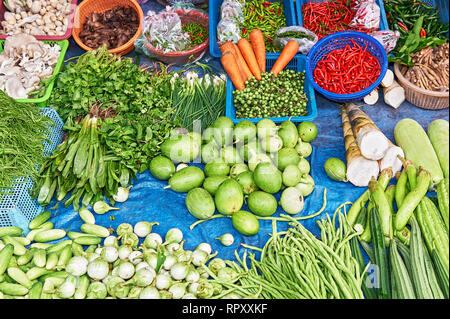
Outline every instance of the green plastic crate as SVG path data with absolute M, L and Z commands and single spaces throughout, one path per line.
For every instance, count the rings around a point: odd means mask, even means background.
M 61 41 L 41 41 L 47 43 L 51 45 L 59 45 L 61 48 L 60 55 L 57 62 L 52 75 L 53 79 L 49 84 L 46 89 L 44 96 L 38 98 L 22 99 L 18 99 L 15 101 L 22 103 L 34 103 L 41 107 L 45 107 L 53 89 L 56 76 L 61 70 L 63 66 L 66 53 L 69 46 L 69 40 L 65 40 Z M 0 40 L 0 53 L 4 52 L 3 51 L 4 45 L 5 40 Z

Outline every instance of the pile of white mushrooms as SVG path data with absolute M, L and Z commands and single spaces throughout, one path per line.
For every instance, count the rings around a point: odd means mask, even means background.
M 38 90 L 42 79 L 51 77 L 53 73 L 59 57 L 61 49 L 59 45 L 52 46 L 43 42 L 37 40 L 33 36 L 25 34 L 21 34 L 8 37 L 5 41 L 3 51 L 0 55 L 0 89 L 14 99 L 28 99 L 30 93 Z
M 41 36 L 61 36 L 66 33 L 69 23 L 69 17 L 72 7 L 71 0 L 3 0 L 7 10 L 4 14 L 4 19 L 1 24 L 0 34 L 10 35 L 23 33 Z

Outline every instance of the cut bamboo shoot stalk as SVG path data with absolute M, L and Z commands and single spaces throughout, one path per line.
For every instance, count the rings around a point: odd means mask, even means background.
M 383 158 L 389 147 L 388 139 L 386 137 L 383 133 L 375 124 L 366 113 L 353 103 L 349 103 L 346 108 L 355 139 L 362 155 L 368 159 L 377 161 Z
M 392 85 L 394 81 L 394 73 L 389 69 L 387 69 L 386 73 L 382 81 L 381 80 L 381 85 L 384 87 L 388 87 Z
M 373 105 L 376 104 L 379 98 L 378 88 L 375 88 L 373 91 L 366 96 L 364 98 L 364 102 L 369 105 Z
M 399 154 L 403 159 L 405 157 L 402 148 L 393 144 L 390 140 L 388 140 L 389 144 L 389 148 L 386 153 L 384 157 L 384 158 L 379 161 L 380 167 L 380 171 L 381 171 L 386 168 L 390 167 L 392 170 L 394 175 L 398 172 L 400 172 L 402 168 L 402 163 L 398 157 Z
M 364 157 L 361 153 L 354 136 L 347 112 L 343 109 L 342 114 L 342 122 L 345 145 L 347 165 L 347 170 L 346 175 L 349 182 L 358 187 L 367 187 L 372 177 L 378 177 L 379 171 L 379 165 L 377 161 L 370 160 Z
M 405 91 L 403 87 L 402 87 L 394 80 L 392 84 L 388 87 L 383 88 L 384 98 L 385 103 L 390 106 L 396 109 L 405 101 Z

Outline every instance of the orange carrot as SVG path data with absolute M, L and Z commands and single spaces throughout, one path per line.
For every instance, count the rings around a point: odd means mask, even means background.
M 226 52 L 226 51 L 230 51 L 234 56 L 238 65 L 240 72 L 244 82 L 250 78 L 254 76 L 253 75 L 248 67 L 237 46 L 237 45 L 229 41 L 221 45 L 220 49 L 221 49 L 222 54 Z
M 239 70 L 238 65 L 234 56 L 230 51 L 226 51 L 222 56 L 221 59 L 221 63 L 237 90 L 242 90 L 245 88 L 245 84 L 242 78 L 241 74 Z
M 246 39 L 245 38 L 241 38 L 238 42 L 238 47 L 248 66 L 252 73 L 255 77 L 257 80 L 261 80 L 261 71 L 258 64 L 256 57 L 250 42 Z
M 220 49 L 222 54 L 226 52 L 227 51 L 232 51 L 232 50 L 234 47 L 232 42 L 230 41 L 228 41 L 224 43 L 220 46 Z
M 264 37 L 262 31 L 258 29 L 255 29 L 250 32 L 249 36 L 251 44 L 260 68 L 261 72 L 265 72 L 266 70 L 266 57 Z
M 253 75 L 248 66 L 237 45 L 233 43 L 234 51 L 236 53 L 238 64 L 242 67 L 242 71 L 245 77 L 245 81 L 253 77 Z
M 294 57 L 297 53 L 299 48 L 299 44 L 295 41 L 294 40 L 290 40 L 286 45 L 271 70 L 271 72 L 277 75 L 285 68 Z

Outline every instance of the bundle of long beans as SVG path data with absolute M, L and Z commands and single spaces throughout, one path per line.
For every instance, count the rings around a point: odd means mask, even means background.
M 254 254 L 249 254 L 250 267 L 247 266 L 247 249 L 244 253 L 242 261 L 236 252 L 236 257 L 241 266 L 234 262 L 227 262 L 239 274 L 234 281 L 228 281 L 215 277 L 216 281 L 231 290 L 250 296 L 268 299 L 358 299 L 364 298 L 361 288 L 365 270 L 360 269 L 358 262 L 352 255 L 350 241 L 358 234 L 351 230 L 346 223 L 345 216 L 341 213 L 339 208 L 332 219 L 327 215 L 326 219 L 319 220 L 318 225 L 321 230 L 321 239 L 317 238 L 298 221 L 292 218 L 291 226 L 286 232 L 277 232 L 275 222 L 273 222 L 273 232 L 270 238 L 262 249 L 246 246 L 249 248 L 261 251 L 259 261 Z M 336 225 L 336 216 L 338 216 L 339 226 Z
M 34 105 L 26 105 L 16 102 L 2 91 L 0 91 L 0 191 L 0 200 L 2 195 L 10 194 L 12 185 L 18 178 L 28 176 L 34 181 L 37 177 L 39 171 L 35 168 L 43 163 L 44 151 L 44 142 L 46 139 L 53 121 L 46 116 L 42 114 L 38 106 Z

